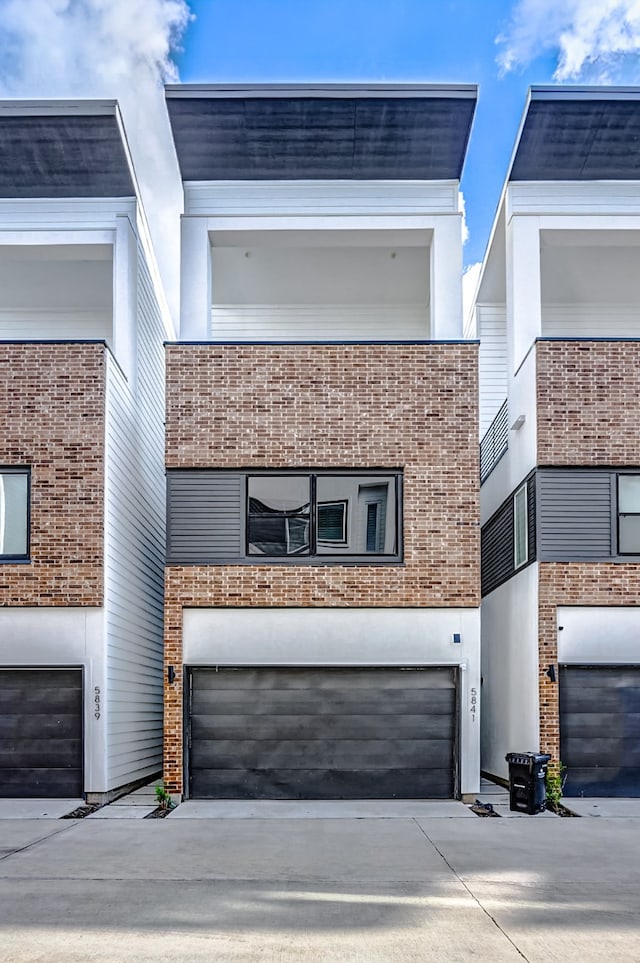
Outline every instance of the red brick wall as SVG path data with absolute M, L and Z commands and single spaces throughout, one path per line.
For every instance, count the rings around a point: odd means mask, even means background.
M 596 342 L 566 341 L 548 342 L 537 342 L 537 375 L 538 447 L 537 461 L 539 465 L 640 466 L 640 343 L 619 341 Z
M 559 684 L 553 682 L 545 675 L 549 664 L 557 665 L 557 607 L 570 605 L 619 606 L 637 605 L 640 598 L 640 564 L 628 563 L 604 563 L 539 563 L 539 671 L 540 729 L 541 751 L 550 753 L 555 761 L 559 759 Z
M 30 564 L 0 564 L 0 605 L 102 605 L 103 596 L 104 435 L 105 425 L 105 348 L 98 344 L 56 344 L 0 343 L 0 466 L 31 466 Z
M 402 468 L 404 473 L 404 564 L 384 566 L 286 566 L 273 564 L 233 566 L 169 567 L 166 573 L 166 660 L 179 669 L 176 683 L 167 687 L 165 709 L 165 779 L 172 792 L 182 789 L 182 643 L 182 606 L 477 606 L 479 602 L 479 511 L 477 394 L 477 346 L 471 344 L 385 345 L 297 345 L 172 345 L 167 348 L 167 468 Z

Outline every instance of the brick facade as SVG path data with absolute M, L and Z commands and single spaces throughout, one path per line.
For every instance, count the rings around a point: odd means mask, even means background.
M 349 468 L 404 469 L 403 565 L 274 565 L 170 566 L 165 573 L 165 659 L 178 670 L 175 683 L 165 686 L 165 781 L 170 791 L 182 792 L 182 606 L 292 606 L 477 607 L 479 603 L 479 514 L 477 392 L 477 345 L 445 343 L 389 345 L 172 345 L 167 348 L 167 468 Z
M 640 597 L 640 563 L 604 563 L 541 563 L 539 567 L 539 626 L 539 671 L 540 737 L 541 751 L 550 753 L 554 760 L 558 760 L 560 751 L 559 736 L 559 684 L 551 682 L 545 672 L 550 664 L 557 665 L 557 606 L 622 606 L 637 605 Z
M 539 341 L 536 346 L 537 376 L 537 465 L 592 466 L 640 466 L 640 341 Z
M 0 466 L 31 467 L 30 538 L 30 563 L 0 563 L 0 605 L 25 606 L 95 606 L 103 604 L 105 425 L 105 347 L 100 344 L 60 343 L 5 343 L 0 345 Z

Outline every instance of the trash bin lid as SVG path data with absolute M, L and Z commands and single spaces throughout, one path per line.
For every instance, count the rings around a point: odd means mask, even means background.
M 533 764 L 538 763 L 538 764 L 550 761 L 551 757 L 550 755 L 536 752 L 521 752 L 519 753 L 511 752 L 506 754 L 505 759 L 508 763 L 531 766 Z

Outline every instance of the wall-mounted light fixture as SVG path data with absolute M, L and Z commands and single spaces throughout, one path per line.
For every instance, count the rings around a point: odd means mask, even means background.
M 546 673 L 545 673 L 552 683 L 556 682 L 556 666 L 552 664 L 547 667 Z
M 175 669 L 173 665 L 169 665 L 167 668 L 167 678 L 168 684 L 173 684 L 176 676 Z
M 526 421 L 526 415 L 520 414 L 515 420 L 511 426 L 511 431 L 516 431 L 520 430 Z
M 462 643 L 461 642 L 461 634 L 459 633 L 453 633 L 452 640 L 453 638 L 453 643 L 458 644 Z

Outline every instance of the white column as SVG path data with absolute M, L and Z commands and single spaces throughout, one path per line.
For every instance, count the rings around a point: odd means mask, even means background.
M 208 223 L 206 217 L 183 216 L 181 222 L 181 312 L 179 336 L 181 340 L 192 341 L 208 341 L 212 301 L 211 290 L 211 250 L 208 232 Z
M 132 388 L 135 386 L 137 330 L 137 239 L 129 218 L 125 216 L 117 216 L 114 250 L 113 281 L 113 350 L 118 363 L 124 372 Z
M 431 323 L 430 338 L 435 340 L 458 339 L 463 338 L 462 301 L 462 220 L 461 215 L 439 217 L 434 230 L 431 251 Z
M 520 216 L 514 215 L 507 224 L 506 283 L 506 305 L 509 354 L 509 372 L 513 377 L 533 343 L 542 333 L 540 250 L 540 231 L 539 218 L 534 216 Z

